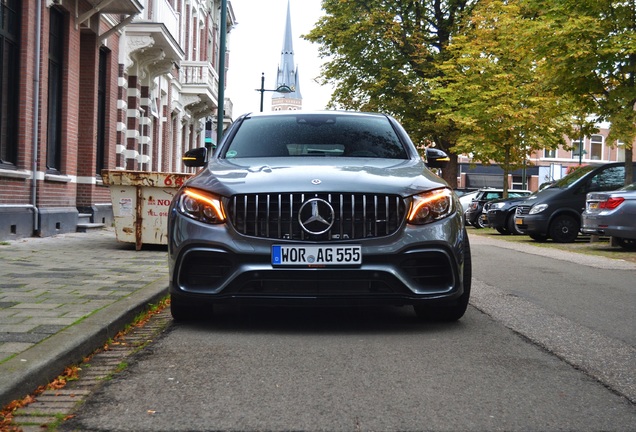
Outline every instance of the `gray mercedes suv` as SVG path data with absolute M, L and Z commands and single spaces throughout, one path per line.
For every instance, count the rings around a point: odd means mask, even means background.
M 172 201 L 169 216 L 169 256 L 171 311 L 175 320 L 185 320 L 198 316 L 211 314 L 215 303 L 234 301 L 292 305 L 317 304 L 357 305 L 362 304 L 413 305 L 418 317 L 429 320 L 454 321 L 463 317 L 468 304 L 471 285 L 471 259 L 469 243 L 458 198 L 445 182 L 428 168 L 442 168 L 447 155 L 430 148 L 424 161 L 400 124 L 392 117 L 380 114 L 331 111 L 246 114 L 234 122 L 212 155 L 203 148 L 188 151 L 182 159 L 187 166 L 204 167 L 184 184 Z

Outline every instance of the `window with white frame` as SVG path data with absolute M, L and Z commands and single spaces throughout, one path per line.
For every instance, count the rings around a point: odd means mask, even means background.
M 603 146 L 604 136 L 596 134 L 591 136 L 591 143 L 590 160 L 603 160 Z

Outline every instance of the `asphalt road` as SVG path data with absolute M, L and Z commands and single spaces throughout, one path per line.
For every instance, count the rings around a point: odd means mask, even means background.
M 61 430 L 95 431 L 312 430 L 553 431 L 636 431 L 636 407 L 634 403 L 634 278 L 636 267 L 604 261 L 590 262 L 564 255 L 547 257 L 529 250 L 507 249 L 486 239 L 474 238 L 473 249 L 475 271 L 473 304 L 460 322 L 451 324 L 427 324 L 418 322 L 410 308 L 330 309 L 301 309 L 221 308 L 213 321 L 170 326 L 165 335 L 136 356 L 125 371 L 104 385 Z

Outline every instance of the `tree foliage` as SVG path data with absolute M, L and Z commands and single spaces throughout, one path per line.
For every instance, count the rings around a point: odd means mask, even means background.
M 322 5 L 325 14 L 305 38 L 320 45 L 320 55 L 327 59 L 322 71 L 322 83 L 331 83 L 334 89 L 330 107 L 368 111 L 381 111 L 399 118 L 416 144 L 435 143 L 438 148 L 447 151 L 453 147 L 457 134 L 452 124 L 438 122 L 438 116 L 433 113 L 434 103 L 430 96 L 430 80 L 436 77 L 439 72 L 437 65 L 444 60 L 448 43 L 459 27 L 459 23 L 468 16 L 477 0 L 430 0 L 408 1 L 358 0 L 323 0 Z M 451 154 L 451 164 L 442 174 L 451 185 L 456 185 L 457 167 L 457 158 Z
M 506 172 L 520 166 L 529 150 L 558 147 L 565 135 L 590 134 L 590 124 L 576 120 L 592 114 L 612 123 L 610 141 L 619 140 L 626 144 L 626 160 L 631 160 L 633 143 L 636 136 L 636 0 L 322 0 L 324 15 L 305 38 L 320 45 L 320 55 L 327 60 L 322 69 L 322 82 L 334 86 L 330 107 L 385 112 L 399 118 L 417 144 L 434 144 L 451 154 L 451 165 L 442 174 L 451 185 L 456 185 L 458 154 L 471 153 L 476 161 L 501 163 Z M 625 179 L 632 179 L 630 164 Z M 581 131 L 572 134 L 571 124 Z
M 535 150 L 554 149 L 564 144 L 563 137 L 572 131 L 569 100 L 557 96 L 551 87 L 536 78 L 541 61 L 534 58 L 532 48 L 525 43 L 527 29 L 518 27 L 518 18 L 523 12 L 518 3 L 499 0 L 482 0 L 474 10 L 463 32 L 455 37 L 448 49 L 449 56 L 439 68 L 442 72 L 434 82 L 433 95 L 440 101 L 437 111 L 442 118 L 456 126 L 460 133 L 453 149 L 455 153 L 471 154 L 474 161 L 488 164 L 493 161 L 500 164 L 504 171 L 502 188 L 507 192 L 508 186 L 508 173 L 524 165 L 528 154 Z
M 536 47 L 536 56 L 545 60 L 542 65 L 542 72 L 550 84 L 565 96 L 573 98 L 590 114 L 596 114 L 598 119 L 611 122 L 611 129 L 608 141 L 618 140 L 623 142 L 626 149 L 625 155 L 627 162 L 632 160 L 633 144 L 636 137 L 636 114 L 634 110 L 636 102 L 636 0 L 518 0 L 523 2 L 529 13 L 521 17 L 520 26 L 534 28 L 534 36 L 526 42 Z M 626 164 L 626 184 L 633 180 L 631 164 Z

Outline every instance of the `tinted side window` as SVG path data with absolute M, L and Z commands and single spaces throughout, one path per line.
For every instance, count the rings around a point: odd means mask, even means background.
M 591 178 L 587 188 L 590 191 L 609 191 L 617 189 L 624 185 L 625 175 L 625 171 L 624 166 L 614 167 L 608 168 L 598 173 Z

